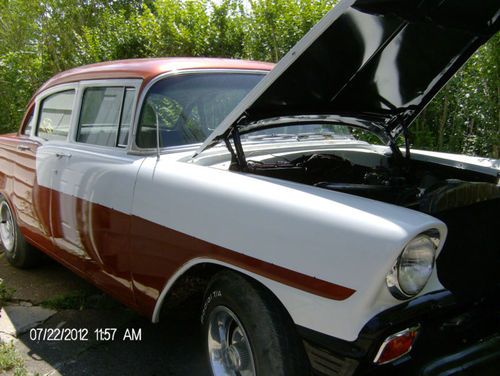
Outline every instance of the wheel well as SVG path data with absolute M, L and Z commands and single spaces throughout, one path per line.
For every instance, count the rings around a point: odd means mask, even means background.
M 170 288 L 164 298 L 160 303 L 160 313 L 158 319 L 160 322 L 165 317 L 176 311 L 181 311 L 185 314 L 187 312 L 198 315 L 202 307 L 204 293 L 212 277 L 219 272 L 224 271 L 229 271 L 240 274 L 251 283 L 255 285 L 258 289 L 263 290 L 274 298 L 281 307 L 283 311 L 290 319 L 293 324 L 293 321 L 286 308 L 278 297 L 265 285 L 251 276 L 235 269 L 222 265 L 208 262 L 204 262 L 192 266 L 176 279 L 174 283 Z
M 214 275 L 220 271 L 229 269 L 221 265 L 206 263 L 200 263 L 191 267 L 178 277 L 168 291 L 161 304 L 159 320 L 160 321 L 172 311 L 180 308 L 186 304 L 193 305 L 197 304 L 198 309 L 201 308 L 202 301 L 204 292 L 209 282 Z

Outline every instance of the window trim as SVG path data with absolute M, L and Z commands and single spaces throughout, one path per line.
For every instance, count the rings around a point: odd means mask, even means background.
M 178 71 L 168 72 L 161 74 L 150 80 L 140 93 L 140 96 L 136 106 L 133 121 L 133 131 L 129 137 L 129 154 L 140 155 L 155 155 L 157 151 L 157 148 L 142 148 L 137 145 L 136 140 L 139 122 L 140 112 L 144 104 L 147 95 L 154 84 L 161 80 L 168 79 L 171 77 L 175 77 L 187 75 L 217 73 L 222 74 L 226 73 L 233 74 L 261 74 L 264 76 L 270 71 L 255 69 L 230 69 L 224 68 L 214 69 L 194 69 Z M 190 144 L 164 147 L 160 149 L 160 153 L 174 151 L 190 150 L 202 144 L 203 143 Z

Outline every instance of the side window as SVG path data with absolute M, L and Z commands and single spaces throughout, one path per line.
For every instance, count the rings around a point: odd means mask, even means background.
M 76 141 L 96 145 L 107 146 L 126 145 L 130 126 L 131 114 L 132 106 L 135 90 L 131 88 L 115 87 L 96 87 L 86 89 L 84 93 L 83 98 L 78 130 Z
M 74 98 L 75 94 L 75 90 L 67 90 L 49 96 L 42 101 L 38 123 L 37 135 L 46 140 L 65 140 L 68 136 L 70 125 Z

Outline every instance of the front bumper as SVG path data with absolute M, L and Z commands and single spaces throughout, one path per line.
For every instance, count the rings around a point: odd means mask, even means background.
M 336 376 L 369 375 L 417 375 L 426 376 L 449 375 L 497 375 L 500 368 L 500 299 L 495 295 L 488 299 L 462 300 L 447 290 L 443 290 L 425 295 L 382 312 L 369 321 L 364 327 L 356 341 L 350 342 L 331 337 L 302 327 L 297 328 L 302 337 L 312 366 L 318 375 Z M 411 352 L 402 358 L 385 365 L 374 365 L 373 360 L 383 340 L 392 334 L 418 324 L 422 328 Z

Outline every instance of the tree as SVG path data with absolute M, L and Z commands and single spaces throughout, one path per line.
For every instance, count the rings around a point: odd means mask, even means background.
M 57 72 L 85 64 L 109 60 L 139 57 L 174 56 L 210 56 L 251 59 L 276 62 L 335 4 L 335 0 L 97 0 L 0 0 L 0 132 L 16 130 L 30 96 L 42 83 Z M 496 35 L 472 57 L 466 65 L 437 96 L 410 128 L 413 147 L 499 158 L 500 148 L 500 35 Z

